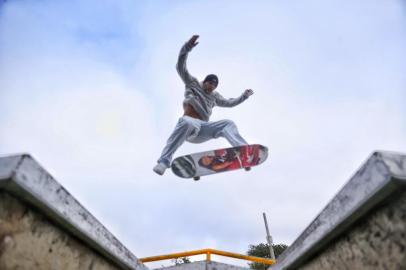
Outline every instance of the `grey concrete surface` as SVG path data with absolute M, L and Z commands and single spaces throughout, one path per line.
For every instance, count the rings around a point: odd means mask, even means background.
M 359 220 L 349 231 L 339 237 L 330 244 L 325 247 L 322 251 L 300 267 L 301 270 L 322 270 L 326 269 L 343 270 L 361 270 L 380 269 L 384 270 L 401 269 L 406 269 L 406 192 L 402 192 L 381 204 L 367 215 Z
M 71 270 L 83 269 L 112 270 L 118 270 L 123 269 L 101 255 L 97 252 L 54 224 L 42 214 L 27 203 L 24 202 L 4 191 L 0 191 L 0 270 L 29 270 L 33 269 L 48 270 L 56 269 Z
M 158 268 L 156 269 L 163 270 L 246 270 L 250 268 L 246 267 L 248 268 L 243 267 L 235 266 L 223 263 L 212 261 L 198 261 L 196 262 L 182 264 L 175 266 L 166 267 Z
M 405 201 L 401 199 L 402 193 L 406 188 L 406 155 L 398 153 L 384 152 L 374 152 L 348 182 L 328 204 L 298 238 L 278 259 L 277 263 L 268 270 L 309 269 L 322 269 L 325 265 L 321 268 L 305 266 L 307 262 L 317 257 L 322 261 L 324 255 L 338 240 L 340 236 L 349 239 L 351 232 L 356 232 L 362 219 L 366 224 L 374 217 L 374 213 L 379 211 L 380 205 L 385 203 L 389 200 L 399 199 L 400 205 L 393 202 L 395 206 L 390 206 L 379 215 L 385 220 L 388 211 L 394 219 L 387 221 L 381 221 L 383 231 L 378 233 L 385 235 L 384 231 L 390 230 L 387 226 L 394 226 L 398 228 L 391 236 L 393 242 L 399 234 L 405 236 L 404 227 L 406 220 L 397 218 L 402 213 L 401 206 Z M 337 268 L 330 266 L 324 269 L 361 269 L 354 266 L 362 258 L 353 260 L 354 265 L 347 265 L 347 268 Z M 380 256 L 389 255 L 393 260 L 392 253 L 387 255 L 383 252 L 393 252 L 393 250 L 381 250 Z M 374 229 L 368 227 L 367 238 L 374 234 Z M 400 245 L 393 243 L 385 246 L 392 249 Z M 336 252 L 332 257 L 339 258 L 344 255 Z M 363 249 L 361 242 L 354 241 L 355 245 L 359 244 L 358 249 Z M 402 264 L 404 257 L 398 256 L 399 263 Z M 353 239 L 362 237 L 356 234 Z M 339 249 L 346 252 L 342 245 Z M 357 232 L 362 235 L 363 230 Z M 388 268 L 375 268 L 379 269 L 390 269 Z M 373 256 L 369 258 L 374 261 Z
M 14 156 L 0 158 L 0 191 L 9 193 L 16 198 L 30 204 L 65 231 L 84 242 L 87 246 L 94 250 L 115 264 L 122 269 L 144 270 L 148 269 L 144 264 L 140 263 L 136 257 L 128 250 L 94 217 L 63 187 L 31 157 L 28 155 L 18 155 Z

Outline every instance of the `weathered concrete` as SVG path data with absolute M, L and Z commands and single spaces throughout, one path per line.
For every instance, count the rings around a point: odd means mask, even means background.
M 382 152 L 375 152 L 367 161 L 299 237 L 280 257 L 276 265 L 270 267 L 269 270 L 308 269 L 406 269 L 406 156 L 401 154 Z
M 38 212 L 32 210 L 30 206 L 11 196 L 5 192 L 0 192 L 0 269 L 4 270 L 9 269 L 62 269 L 67 270 L 86 269 L 115 270 L 120 268 L 113 264 L 82 243 L 52 224 L 45 216 Z
M 129 251 L 58 183 L 36 162 L 28 154 L 10 157 L 0 158 L 0 269 L 121 269 L 146 270 L 147 268 Z
M 246 270 L 250 268 L 247 268 L 221 263 L 213 261 L 196 261 L 198 262 L 187 263 L 174 266 L 158 268 L 156 269 L 163 270 Z
M 317 256 L 316 256 L 299 269 L 308 270 L 314 270 L 335 269 L 339 270 L 350 269 L 364 270 L 375 269 L 406 269 L 406 192 L 403 192 L 400 196 L 383 204 L 367 217 L 357 222 L 349 232 L 340 237 L 331 244 Z

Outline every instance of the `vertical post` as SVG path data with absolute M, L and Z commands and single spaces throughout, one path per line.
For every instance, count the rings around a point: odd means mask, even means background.
M 211 253 L 209 250 L 206 254 L 206 261 L 209 262 L 211 261 Z
M 269 247 L 270 255 L 272 260 L 275 260 L 275 257 L 273 248 L 272 244 L 273 246 L 273 241 L 271 235 L 270 236 L 267 220 L 266 215 L 264 212 L 263 215 L 266 230 L 267 236 L 267 240 Z

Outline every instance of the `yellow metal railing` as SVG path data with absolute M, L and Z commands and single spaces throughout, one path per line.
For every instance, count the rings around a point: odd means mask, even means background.
M 189 251 L 164 255 L 160 255 L 138 259 L 143 263 L 163 260 L 174 259 L 178 258 L 183 257 L 198 255 L 206 255 L 206 260 L 211 262 L 211 254 L 212 254 L 244 260 L 271 265 L 277 261 L 260 257 L 250 256 L 234 253 L 223 251 L 212 249 L 202 249 L 200 250 Z

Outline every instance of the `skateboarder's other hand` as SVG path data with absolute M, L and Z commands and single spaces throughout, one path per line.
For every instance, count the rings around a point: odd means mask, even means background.
M 199 37 L 199 35 L 193 35 L 189 41 L 186 43 L 188 43 L 188 47 L 191 48 L 195 47 L 199 42 L 196 42 Z
M 244 96 L 244 97 L 248 98 L 250 96 L 254 94 L 254 91 L 251 89 L 246 89 L 243 94 Z

